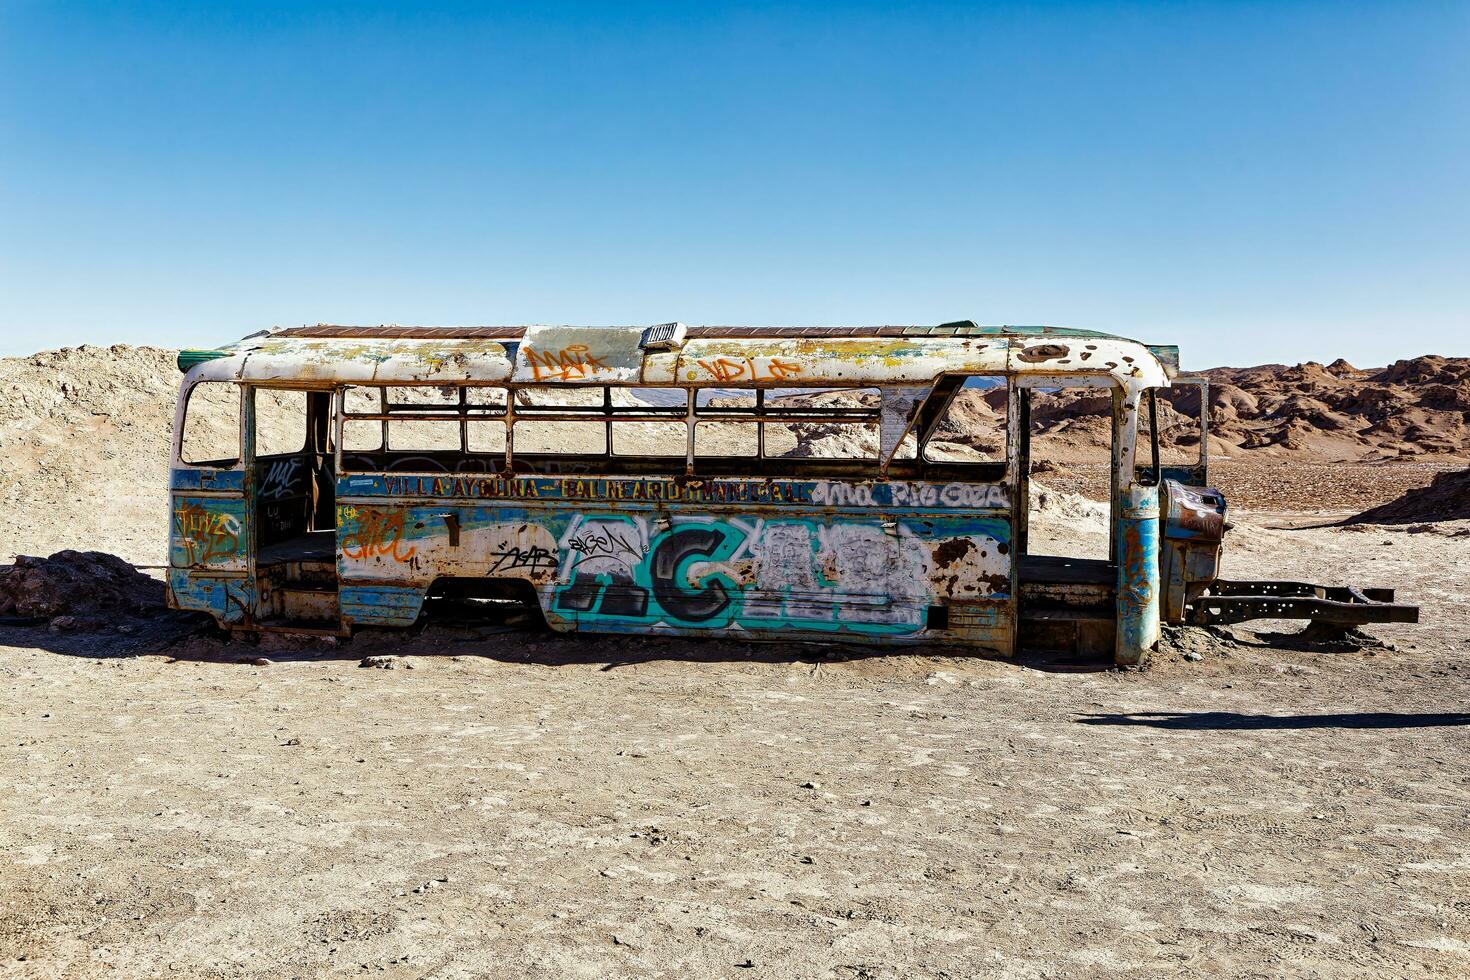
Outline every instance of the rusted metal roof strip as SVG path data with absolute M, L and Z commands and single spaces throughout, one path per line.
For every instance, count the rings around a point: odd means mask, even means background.
M 421 339 L 427 340 L 450 339 L 519 339 L 527 328 L 523 326 L 479 326 L 457 327 L 382 325 L 378 326 L 352 326 L 319 324 L 285 329 L 272 333 L 274 337 L 328 339 Z

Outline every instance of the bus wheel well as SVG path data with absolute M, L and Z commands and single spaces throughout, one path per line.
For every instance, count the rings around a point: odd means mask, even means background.
M 426 594 L 425 611 L 431 619 L 501 623 L 508 625 L 523 624 L 532 628 L 546 628 L 546 623 L 535 587 L 525 579 L 442 576 L 431 581 Z

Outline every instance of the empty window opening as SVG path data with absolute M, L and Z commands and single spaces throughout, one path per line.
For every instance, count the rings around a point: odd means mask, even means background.
M 1024 392 L 1029 464 L 1029 496 L 1026 534 L 1027 554 L 1103 560 L 1110 560 L 1113 432 L 1113 388 L 1093 386 L 1028 387 Z
M 1138 415 L 1138 429 L 1135 467 L 1140 481 L 1151 484 L 1157 479 L 1179 479 L 1188 484 L 1203 482 L 1203 457 L 1201 441 L 1201 411 L 1202 389 L 1199 384 L 1183 383 L 1160 389 L 1150 389 L 1143 397 Z
M 343 467 L 345 471 L 434 472 L 496 472 L 504 466 L 507 390 L 488 386 L 350 386 L 342 392 L 342 433 Z
M 949 375 L 940 378 L 914 409 L 901 400 L 887 408 L 885 425 L 902 431 L 907 417 L 907 430 L 892 455 L 888 470 L 890 476 L 977 483 L 997 483 L 1003 481 L 1007 472 L 1009 389 L 1004 377 Z
M 305 448 L 307 437 L 307 393 L 303 391 L 258 388 L 255 392 L 255 457 L 288 455 L 301 452 Z
M 613 454 L 621 456 L 651 456 L 684 458 L 687 454 L 688 429 L 684 421 L 613 421 L 611 425 Z
M 233 383 L 206 381 L 194 385 L 187 395 L 180 449 L 181 461 L 190 465 L 214 467 L 228 467 L 238 463 L 240 455 L 240 415 L 241 395 L 239 386 Z
M 1008 390 L 1003 378 L 987 377 L 969 377 L 964 379 L 945 401 L 942 409 L 924 435 L 922 458 L 932 463 L 1005 465 L 1008 442 Z M 942 382 L 932 397 L 944 398 Z
M 696 393 L 695 473 L 737 472 L 770 475 L 809 473 L 876 474 L 879 457 L 879 390 L 875 388 L 779 388 L 771 389 L 703 389 Z

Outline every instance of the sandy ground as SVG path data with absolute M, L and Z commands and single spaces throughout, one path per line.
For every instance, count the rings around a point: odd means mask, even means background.
M 1264 625 L 1236 628 L 1237 644 L 1194 630 L 1142 672 L 1055 661 L 869 654 L 847 648 L 584 638 L 437 625 L 417 634 L 367 633 L 342 646 L 232 644 L 160 621 L 105 635 L 0 628 L 0 973 L 55 976 L 719 977 L 1467 976 L 1470 965 L 1470 616 L 1470 521 L 1417 533 L 1402 528 L 1255 530 L 1237 535 L 1227 573 L 1394 585 L 1424 606 L 1424 624 L 1374 630 L 1397 648 L 1305 651 Z M 395 669 L 359 669 L 360 658 L 398 653 Z

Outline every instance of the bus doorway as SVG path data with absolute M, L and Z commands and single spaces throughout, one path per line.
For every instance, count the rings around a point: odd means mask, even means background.
M 1079 652 L 1091 657 L 1113 650 L 1116 625 L 1115 503 L 1118 489 L 1116 459 L 1126 435 L 1116 423 L 1122 391 L 1105 379 L 1035 379 L 1018 379 L 1017 391 L 1016 514 L 1020 577 L 1019 606 L 1022 646 Z
M 332 392 L 249 387 L 246 402 L 253 537 L 255 596 L 253 619 L 260 627 L 282 626 L 335 632 L 338 624 L 335 523 L 335 473 L 331 418 Z

